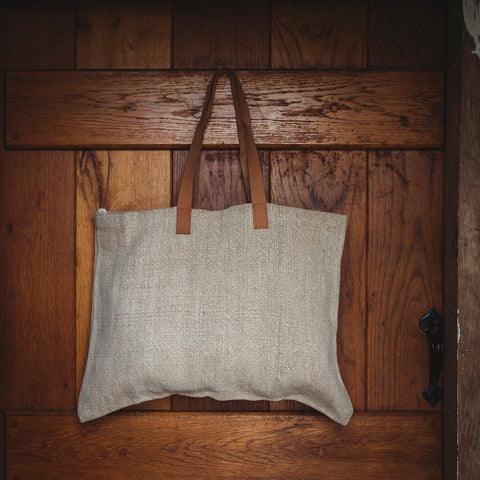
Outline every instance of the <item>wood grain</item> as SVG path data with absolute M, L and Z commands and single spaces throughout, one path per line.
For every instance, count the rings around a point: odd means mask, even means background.
M 369 23 L 370 27 L 369 38 L 369 68 L 411 68 L 424 69 L 445 67 L 446 39 L 446 1 L 430 0 L 391 0 L 387 2 L 383 0 L 371 0 L 369 9 L 370 15 Z
M 447 13 L 448 17 L 447 60 L 445 95 L 446 99 L 445 149 L 444 188 L 444 237 L 443 260 L 444 329 L 444 366 L 443 383 L 444 387 L 443 410 L 443 480 L 467 480 L 457 476 L 458 463 L 457 408 L 457 381 L 458 295 L 458 238 L 459 220 L 458 216 L 459 178 L 460 120 L 463 82 L 462 77 L 462 64 L 465 58 L 472 57 L 471 53 L 463 58 L 463 37 L 464 21 L 462 0 L 448 1 Z
M 179 412 L 262 412 L 267 412 L 269 409 L 269 402 L 262 400 L 256 401 L 242 400 L 220 401 L 214 399 L 210 397 L 194 398 L 181 395 L 172 395 L 172 411 Z
M 459 479 L 464 480 L 478 476 L 480 469 L 479 451 L 480 447 L 480 433 L 478 428 L 480 420 L 480 378 L 478 366 L 480 365 L 480 295 L 479 291 L 480 279 L 480 161 L 479 157 L 480 147 L 480 90 L 478 81 L 480 77 L 480 63 L 478 58 L 472 54 L 475 44 L 464 29 L 462 61 L 463 90 L 461 100 L 461 121 L 459 159 L 459 203 L 458 216 L 459 220 L 458 245 L 458 320 L 459 327 L 458 356 L 458 461 Z
M 164 208 L 170 206 L 171 187 L 170 182 L 171 169 L 170 152 L 166 151 L 78 151 L 77 156 L 76 174 L 77 180 L 76 223 L 76 321 L 77 355 L 76 359 L 77 379 L 77 398 L 80 389 L 87 358 L 91 313 L 94 249 L 94 212 L 100 208 L 116 211 Z M 170 398 L 152 401 L 133 408 L 160 409 L 170 409 Z
M 8 479 L 39 478 L 319 478 L 441 478 L 441 419 L 438 413 L 355 414 L 350 425 L 343 429 L 321 415 L 119 413 L 82 426 L 74 413 L 8 414 Z M 1 279 L 0 301 L 6 306 L 0 324 L 0 364 L 5 367 L 0 375 L 0 408 L 75 408 L 74 258 L 75 196 L 72 189 L 75 167 L 73 152 L 9 152 L 0 153 Z M 264 146 L 321 147 L 443 148 L 443 72 L 283 72 L 293 77 L 278 77 L 276 72 L 241 72 L 252 109 L 254 132 Z M 148 82 L 138 82 L 137 72 L 64 72 L 64 78 L 50 79 L 59 72 L 47 72 L 40 89 L 27 82 L 19 88 L 24 107 L 17 110 L 21 136 L 8 139 L 9 146 L 72 148 L 117 147 L 148 148 L 189 146 L 199 116 L 209 72 L 151 72 Z M 225 67 L 261 69 L 269 67 L 269 2 L 248 2 L 240 6 L 201 3 L 191 6 L 184 0 L 172 2 L 175 67 L 195 69 Z M 92 229 L 80 222 L 92 222 L 86 211 L 111 201 L 109 208 L 135 209 L 134 197 L 149 205 L 149 192 L 165 193 L 166 185 L 157 183 L 150 152 L 110 152 L 87 152 L 86 171 L 80 173 L 81 153 L 77 156 L 77 188 L 85 188 L 84 200 L 77 190 L 78 263 L 77 305 L 85 314 L 79 324 L 79 363 L 85 360 L 88 331 L 81 332 L 89 323 L 86 259 L 91 257 Z M 12 2 L 0 14 L 0 61 L 6 69 L 72 69 L 75 65 L 75 10 L 73 1 Z M 128 3 L 109 5 L 121 24 L 108 24 L 109 12 L 78 0 L 78 51 L 80 68 L 167 68 L 147 65 L 167 59 L 165 49 L 152 39 L 166 36 L 165 19 L 151 6 L 153 25 Z M 423 239 L 433 234 L 432 219 L 424 217 L 425 210 L 438 216 L 439 207 L 428 206 L 438 181 L 436 166 L 423 195 L 397 178 L 390 189 L 385 188 L 383 169 L 374 166 L 379 206 L 401 198 L 404 206 L 396 210 L 395 224 L 402 222 L 402 211 L 408 218 L 392 248 L 386 234 L 391 217 L 385 216 L 376 232 L 379 253 L 392 252 L 380 265 L 376 283 L 386 292 L 400 274 L 413 280 L 414 291 L 400 284 L 397 303 L 420 305 L 423 290 L 436 290 L 425 280 L 428 262 L 436 280 L 442 271 L 433 248 L 420 254 L 409 232 L 413 211 Z M 370 68 L 443 68 L 439 46 L 444 38 L 444 19 L 434 13 L 430 24 L 421 16 L 442 9 L 431 2 L 389 2 L 386 6 L 371 0 L 370 30 Z M 354 68 L 365 42 L 357 31 L 358 46 L 345 31 L 345 25 L 360 26 L 361 18 L 349 16 L 332 2 L 327 12 L 337 20 L 322 31 L 319 6 L 308 6 L 288 6 L 293 18 L 282 15 L 272 27 L 272 62 L 279 60 L 278 68 L 319 68 L 316 62 L 333 62 L 324 68 Z M 379 401 L 386 396 L 381 383 L 391 370 L 402 389 L 414 363 L 418 363 L 417 352 L 398 344 L 398 350 L 414 357 L 410 363 L 393 364 L 387 350 L 392 338 L 375 325 L 378 335 L 369 339 L 369 362 L 379 348 L 388 364 L 376 366 L 378 382 L 369 386 L 369 395 Z M 237 144 L 230 93 L 222 83 L 206 141 L 210 147 L 228 147 Z M 463 477 L 469 479 L 476 460 L 475 419 L 469 415 L 468 402 L 477 401 L 472 383 L 467 386 L 461 460 L 468 466 Z M 393 323 L 400 336 L 416 333 L 418 321 L 406 309 Z M 348 170 L 345 162 L 333 167 L 337 181 L 344 174 L 356 192 L 360 185 L 353 176 L 357 162 Z M 416 157 L 432 153 L 407 152 L 406 179 L 416 178 Z M 311 182 L 298 171 L 299 199 L 310 198 Z M 36 192 L 46 191 L 47 212 L 36 212 Z M 170 162 L 163 156 L 161 180 L 170 177 Z M 425 341 L 415 336 L 412 345 L 427 356 Z M 408 270 L 387 269 L 391 257 Z M 170 404 L 153 403 L 136 408 L 169 408 Z M 240 202 L 238 184 L 228 188 Z M 211 164 L 211 173 L 226 171 L 217 164 Z M 344 0 L 339 3 L 360 10 L 360 6 Z M 87 83 L 74 75 L 92 74 Z M 77 362 L 78 383 L 84 371 Z M 63 392 L 62 371 L 69 380 Z M 439 152 L 429 158 L 437 166 Z M 256 78 L 270 78 L 264 87 Z M 426 364 L 416 370 L 427 376 Z M 84 29 L 86 17 L 93 29 Z M 148 187 L 140 187 L 140 174 Z M 162 199 L 168 207 L 170 193 Z M 421 182 L 431 177 L 424 171 Z M 312 18 L 301 11 L 308 8 Z
M 227 2 L 219 0 L 198 0 L 194 2 L 189 0 L 176 0 L 174 4 L 174 23 L 173 64 L 175 68 L 220 68 L 224 67 L 235 68 L 269 68 L 269 2 L 265 0 L 244 0 L 240 2 Z
M 433 306 L 442 313 L 443 156 L 442 152 L 403 152 L 380 151 L 369 153 L 369 197 L 368 286 L 368 338 L 367 351 L 368 379 L 368 409 L 373 410 L 432 410 L 422 396 L 423 389 L 428 385 L 429 363 L 428 344 L 426 336 L 418 326 L 419 318 Z
M 248 202 L 242 175 L 238 151 L 223 150 L 221 151 L 202 151 L 194 186 L 193 207 L 211 210 L 219 210 Z M 218 401 L 209 397 L 195 398 L 176 395 L 172 397 L 172 410 L 177 411 L 268 411 L 269 405 L 268 401 L 249 401 L 245 400 L 223 401 Z M 173 151 L 173 161 L 172 165 L 173 205 L 177 205 L 178 193 L 188 151 Z M 269 167 L 269 153 L 261 150 L 259 153 L 263 174 L 265 189 L 268 199 Z
M 195 479 L 318 479 L 320 471 L 323 477 L 331 479 L 420 479 L 441 477 L 441 414 L 381 414 L 375 415 L 355 414 L 348 427 L 342 427 L 321 416 L 306 414 L 279 415 L 275 414 L 147 413 L 132 414 L 124 413 L 81 425 L 73 414 L 12 414 L 7 417 L 8 454 L 7 463 L 8 478 L 43 479 L 46 471 L 50 480 L 69 478 L 134 479 L 146 478 Z
M 126 0 L 118 0 L 114 2 L 107 0 L 80 0 L 77 4 L 77 19 L 76 23 L 77 41 L 77 68 L 132 69 L 153 68 L 169 68 L 171 64 L 171 2 L 167 0 L 138 0 L 133 2 Z
M 309 0 L 273 0 L 272 5 L 272 34 L 271 56 L 272 68 L 366 68 L 367 56 L 367 2 L 363 0 L 331 0 L 319 2 L 313 2 Z
M 74 274 L 74 241 L 75 237 L 74 206 L 74 152 L 47 152 L 0 152 L 0 250 L 2 254 L 0 258 L 0 302 L 2 309 L 0 328 L 0 363 L 3 367 L 0 372 L 0 409 L 17 408 L 74 408 L 75 381 Z
M 198 208 L 210 210 L 221 210 L 236 205 L 248 203 L 244 182 L 241 169 L 238 150 L 203 150 L 201 156 L 194 185 L 193 198 L 193 208 Z M 188 150 L 174 150 L 173 155 L 172 181 L 173 189 L 173 206 L 177 205 L 179 187 L 187 158 Z M 259 157 L 262 170 L 265 191 L 268 199 L 269 189 L 269 151 L 259 151 Z
M 65 69 L 74 67 L 74 53 L 75 31 L 74 19 L 75 15 L 73 0 L 58 1 L 54 0 L 44 0 L 40 1 L 26 0 L 19 2 L 10 0 L 2 2 L 0 9 L 0 62 L 4 68 L 29 69 Z
M 5 443 L 6 433 L 5 416 L 2 411 L 0 414 L 0 480 L 5 480 L 6 461 L 5 456 L 5 447 L 6 447 Z
M 58 147 L 91 146 L 143 147 L 186 146 L 190 144 L 200 113 L 211 72 L 160 71 L 156 72 L 100 72 L 78 71 L 74 72 L 12 72 L 7 75 L 6 140 L 9 147 Z M 408 72 L 280 71 L 274 72 L 246 71 L 239 74 L 251 108 L 254 135 L 259 146 L 361 146 L 443 147 L 443 72 Z M 205 141 L 206 147 L 231 147 L 237 144 L 236 129 L 230 90 L 226 79 L 221 79 Z
M 0 261 L 0 303 L 2 307 L 0 322 L 0 411 L 5 408 L 73 408 L 75 391 L 74 328 L 74 163 L 73 152 L 9 152 L 4 150 L 4 137 L 0 141 L 0 248 L 2 253 Z M 62 2 L 42 1 L 3 2 L 0 11 L 0 110 L 4 112 L 4 74 L 7 69 L 73 68 L 74 64 L 74 2 L 70 0 Z M 0 123 L 3 132 L 3 113 Z
M 365 330 L 366 326 L 365 311 L 366 271 L 366 153 L 358 151 L 291 151 L 285 152 L 273 151 L 272 155 L 271 178 L 271 198 L 273 203 L 296 207 L 348 215 L 348 226 L 342 262 L 341 289 L 338 325 L 338 356 L 341 373 L 355 409 L 360 410 L 365 409 Z M 292 402 L 282 402 L 271 405 L 275 409 L 300 409 Z

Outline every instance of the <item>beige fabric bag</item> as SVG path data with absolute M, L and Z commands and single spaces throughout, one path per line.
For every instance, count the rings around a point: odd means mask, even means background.
M 217 72 L 210 83 L 202 116 L 194 137 L 180 187 L 178 207 L 139 212 L 96 212 L 95 256 L 92 319 L 88 360 L 79 399 L 78 416 L 83 423 L 127 406 L 175 394 L 197 397 L 209 396 L 219 400 L 269 400 L 292 399 L 307 404 L 345 426 L 352 415 L 352 406 L 339 372 L 336 351 L 337 320 L 341 262 L 347 218 L 343 215 L 311 211 L 266 203 L 259 161 L 251 129 L 247 103 L 237 76 L 232 71 L 223 71 L 230 79 L 237 119 L 242 170 L 251 203 L 213 212 L 191 208 L 193 181 L 216 84 L 221 72 Z

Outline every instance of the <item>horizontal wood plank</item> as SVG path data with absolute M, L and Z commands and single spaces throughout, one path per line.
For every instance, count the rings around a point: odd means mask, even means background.
M 243 479 L 247 478 L 318 479 L 321 471 L 322 478 L 335 479 L 420 479 L 441 477 L 441 414 L 355 414 L 348 427 L 341 427 L 325 417 L 314 414 L 163 413 L 162 412 L 133 414 L 125 413 L 109 416 L 82 426 L 74 413 L 13 414 L 7 415 L 7 478 L 44 479 L 46 471 L 50 480 L 69 478 L 82 479 L 138 479 L 142 478 L 197 479 Z
M 45 71 L 40 72 L 9 72 L 6 78 L 6 144 L 12 148 L 99 147 L 133 147 L 140 148 L 188 146 L 200 115 L 207 84 L 212 72 L 156 71 L 114 71 Z M 443 72 L 287 71 L 270 72 L 260 71 L 242 71 L 239 75 L 244 86 L 251 109 L 253 128 L 257 144 L 264 147 L 285 146 L 360 146 L 443 147 Z M 227 79 L 221 79 L 210 123 L 205 136 L 205 146 L 231 147 L 237 144 L 233 107 Z

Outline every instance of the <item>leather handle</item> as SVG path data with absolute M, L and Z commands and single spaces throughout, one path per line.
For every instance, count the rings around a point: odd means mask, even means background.
M 247 194 L 251 198 L 254 228 L 259 229 L 268 228 L 268 221 L 266 200 L 261 169 L 258 154 L 253 135 L 249 110 L 244 91 L 236 74 L 230 70 L 219 70 L 212 77 L 207 89 L 206 97 L 200 120 L 196 128 L 181 181 L 178 198 L 176 234 L 190 234 L 191 226 L 191 216 L 194 180 L 200 157 L 204 134 L 211 112 L 214 94 L 219 77 L 223 74 L 229 77 L 235 111 L 240 150 L 240 158 Z

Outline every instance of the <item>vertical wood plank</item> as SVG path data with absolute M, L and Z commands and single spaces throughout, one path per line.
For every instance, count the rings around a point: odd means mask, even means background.
M 6 459 L 5 456 L 5 440 L 6 436 L 5 419 L 5 415 L 0 411 L 0 480 L 5 480 Z
M 367 405 L 370 410 L 432 410 L 422 396 L 423 389 L 428 385 L 429 359 L 427 339 L 418 324 L 419 318 L 433 306 L 442 313 L 442 249 L 443 227 L 443 154 L 439 152 L 404 152 L 379 151 L 369 153 L 369 182 L 368 303 L 368 325 L 367 362 L 368 368 Z
M 269 4 L 268 0 L 245 0 L 241 2 L 228 2 L 217 0 L 212 1 L 200 0 L 194 2 L 187 0 L 176 0 L 174 4 L 173 63 L 174 68 L 205 68 L 210 69 L 223 67 L 238 68 L 269 68 L 269 25 L 270 19 Z
M 238 150 L 202 150 L 194 185 L 193 198 L 193 208 L 212 210 L 221 210 L 236 205 L 248 203 L 243 176 L 241 169 Z M 186 150 L 174 150 L 173 155 L 173 170 L 172 175 L 173 195 L 173 206 L 177 204 L 179 188 L 188 153 Z M 260 150 L 259 155 L 265 190 L 268 196 L 269 186 L 269 152 Z
M 367 2 L 363 0 L 331 0 L 320 2 L 314 2 L 307 0 L 274 0 L 272 4 L 272 37 L 271 44 L 272 68 L 365 68 L 367 57 Z
M 170 183 L 171 165 L 170 151 L 78 151 L 77 156 L 76 172 L 77 180 L 76 245 L 76 277 L 77 357 L 77 398 L 80 389 L 87 358 L 91 311 L 94 251 L 94 213 L 99 208 L 117 211 L 124 211 L 162 208 L 170 206 Z M 170 397 L 142 404 L 142 408 L 170 409 Z
M 458 479 L 463 480 L 478 477 L 480 468 L 480 430 L 480 377 L 479 373 L 480 357 L 480 225 L 480 104 L 480 59 L 472 53 L 474 49 L 474 41 L 464 29 L 464 43 L 461 62 L 463 90 L 461 100 L 459 167 L 459 203 L 458 216 L 459 220 L 458 243 L 458 318 L 459 330 L 458 353 Z
M 0 407 L 5 409 L 22 408 L 74 408 L 74 348 L 74 188 L 74 164 L 72 152 L 44 152 L 2 152 L 0 162 L 0 249 L 2 253 L 0 260 L 2 320 L 0 326 L 0 364 L 4 366 L 0 373 Z
M 257 412 L 268 411 L 270 402 L 261 400 L 256 401 L 242 400 L 219 401 L 209 397 L 196 398 L 179 395 L 172 395 L 172 410 L 178 412 L 201 411 L 210 412 L 221 411 L 225 412 L 230 411 L 234 412 L 251 411 Z
M 362 411 L 365 407 L 365 343 L 366 233 L 366 152 L 353 151 L 349 152 L 291 151 L 287 152 L 276 152 L 272 154 L 271 177 L 271 197 L 273 203 L 348 215 L 348 223 L 346 239 L 342 261 L 341 283 L 338 325 L 338 356 L 341 373 L 355 409 Z M 272 402 L 271 409 L 304 409 L 297 402 Z
M 74 30 L 74 0 L 61 1 L 55 0 L 47 0 L 40 2 L 30 0 L 19 2 L 10 0 L 2 3 L 0 14 L 0 63 L 3 59 L 3 68 L 28 69 L 61 69 L 74 68 L 74 45 L 75 39 Z
M 210 151 L 202 151 L 194 186 L 193 207 L 211 210 L 219 210 L 248 202 L 243 181 L 238 151 L 232 150 Z M 172 409 L 176 411 L 268 411 L 268 401 L 250 401 L 244 400 L 218 401 L 209 397 L 194 398 L 176 395 L 172 399 Z M 187 157 L 188 151 L 173 151 L 173 205 L 176 205 L 180 183 Z M 258 151 L 262 168 L 265 189 L 268 199 L 269 157 L 268 152 Z
M 3 367 L 0 374 L 0 409 L 39 408 L 74 408 L 75 389 L 74 266 L 74 152 L 20 152 L 4 151 L 3 136 L 0 151 L 0 264 L 0 303 L 3 307 L 0 322 L 0 363 Z M 74 62 L 74 1 L 49 1 L 41 2 L 2 2 L 0 14 L 0 36 L 1 102 L 3 107 L 3 81 L 5 69 L 73 68 Z M 0 122 L 3 127 L 3 114 Z
M 117 151 L 103 152 L 86 151 L 77 153 L 77 397 L 80 389 L 87 357 L 90 322 L 94 250 L 94 213 L 99 207 L 116 210 L 137 210 L 169 207 L 170 203 L 171 154 L 167 151 Z M 85 68 L 169 68 L 171 64 L 171 2 L 166 0 L 159 2 L 140 0 L 134 4 L 127 1 L 115 2 L 114 6 L 107 0 L 97 2 L 81 0 L 77 7 L 77 67 Z M 170 409 L 172 399 L 164 398 L 128 408 L 143 409 Z
M 169 68 L 171 63 L 171 2 L 167 0 L 156 1 L 150 0 L 138 0 L 134 2 L 126 0 L 119 0 L 113 3 L 108 0 L 80 0 L 77 4 L 77 67 L 82 68 L 127 69 L 160 68 Z
M 444 317 L 445 324 L 444 333 L 444 366 L 443 383 L 444 387 L 443 410 L 443 480 L 466 480 L 457 477 L 458 452 L 457 417 L 457 370 L 458 360 L 457 356 L 458 330 L 458 240 L 459 220 L 458 216 L 459 176 L 460 121 L 462 92 L 463 38 L 464 21 L 462 0 L 448 1 L 447 15 L 448 19 L 446 81 L 445 162 L 444 175 L 445 179 L 444 194 L 444 226 L 443 273 Z
M 442 0 L 391 0 L 387 2 L 383 0 L 370 0 L 369 23 L 370 27 L 369 36 L 369 68 L 414 68 L 418 69 L 429 68 L 444 68 L 445 64 L 446 44 L 446 2 Z

